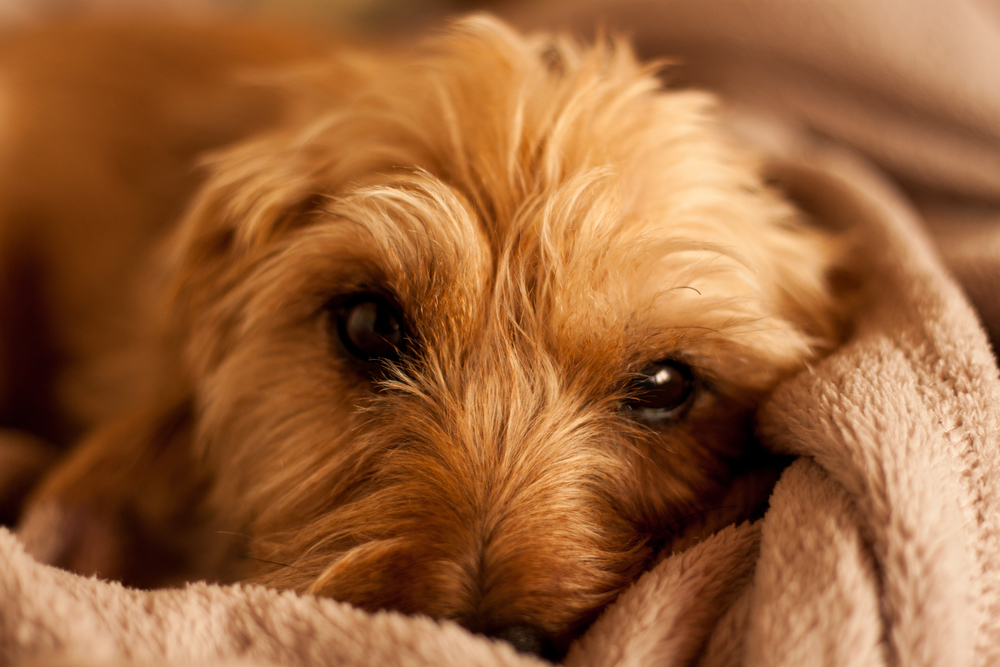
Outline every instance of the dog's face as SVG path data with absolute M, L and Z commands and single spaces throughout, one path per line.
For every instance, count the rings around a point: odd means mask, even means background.
M 800 226 L 790 209 L 761 186 L 752 163 L 721 140 L 710 116 L 710 100 L 698 93 L 668 93 L 618 45 L 582 50 L 570 44 L 525 40 L 483 20 L 467 23 L 405 62 L 357 58 L 355 75 L 366 81 L 312 121 L 237 147 L 216 159 L 212 177 L 177 238 L 180 300 L 189 377 L 198 408 L 197 444 L 215 476 L 214 507 L 227 524 L 250 535 L 252 556 L 268 561 L 260 581 L 341 599 L 370 610 L 386 608 L 459 620 L 479 632 L 529 626 L 564 641 L 645 568 L 676 522 L 716 497 L 750 447 L 752 410 L 777 380 L 802 366 L 831 322 L 823 275 L 830 260 L 825 240 Z

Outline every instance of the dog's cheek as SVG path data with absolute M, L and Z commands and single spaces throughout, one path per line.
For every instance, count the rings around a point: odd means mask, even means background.
M 703 407 L 694 409 L 680 422 L 659 427 L 649 427 L 647 433 L 633 440 L 629 458 L 632 474 L 626 484 L 615 484 L 617 497 L 614 503 L 640 534 L 648 535 L 653 542 L 662 545 L 668 544 L 675 534 L 682 531 L 687 518 L 713 512 L 728 484 L 749 460 L 759 456 L 760 449 L 753 433 L 753 411 L 748 399 L 716 396 Z
M 258 332 L 257 337 L 245 337 L 201 387 L 199 434 L 209 464 L 215 472 L 211 502 L 221 518 L 231 523 L 233 530 L 252 529 L 253 534 L 280 531 L 312 519 L 343 495 L 340 489 L 351 479 L 348 470 L 356 453 L 352 445 L 359 405 L 363 405 L 370 392 L 336 359 L 331 358 L 327 341 L 317 334 L 307 332 L 287 335 Z

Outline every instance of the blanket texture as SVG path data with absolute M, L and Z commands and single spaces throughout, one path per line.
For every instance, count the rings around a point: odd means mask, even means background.
M 834 354 L 781 386 L 760 413 L 760 437 L 773 449 L 798 456 L 776 485 L 766 515 L 756 523 L 725 527 L 696 544 L 669 556 L 621 596 L 570 650 L 566 665 L 936 665 L 952 667 L 1000 664 L 1000 377 L 986 332 L 1000 338 L 1000 4 L 965 0 L 813 0 L 576 0 L 572 5 L 533 3 L 515 16 L 525 26 L 569 22 L 584 29 L 598 18 L 632 32 L 647 53 L 680 55 L 674 77 L 720 91 L 736 129 L 769 153 L 772 177 L 810 216 L 853 239 L 859 293 L 849 338 Z M 539 662 L 449 624 L 390 613 L 367 614 L 335 602 L 252 587 L 196 584 L 176 590 L 138 591 L 43 566 L 26 555 L 15 535 L 0 528 L 0 664 L 525 665 Z M 34 471 L 29 443 L 21 443 L 22 454 L 5 458 Z M 5 470 L 0 482 L 18 476 Z

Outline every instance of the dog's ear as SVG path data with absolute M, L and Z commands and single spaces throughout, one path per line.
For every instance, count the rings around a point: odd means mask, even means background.
M 828 230 L 818 228 L 805 215 L 797 213 L 794 218 L 784 221 L 772 235 L 761 234 L 762 243 L 768 246 L 774 261 L 769 269 L 773 274 L 773 283 L 776 287 L 779 312 L 809 337 L 814 349 L 826 352 L 840 343 L 844 337 L 845 315 L 842 295 L 838 293 L 836 282 L 837 273 L 844 260 L 844 240 Z
M 266 134 L 209 156 L 203 162 L 207 177 L 172 239 L 169 250 L 172 270 L 183 274 L 196 268 L 207 269 L 223 261 L 229 262 L 252 258 L 279 234 L 289 228 L 322 199 L 318 195 L 319 175 L 324 165 L 311 149 L 289 131 Z
M 225 548 L 224 541 L 210 526 L 201 508 L 211 480 L 201 469 L 191 446 L 193 424 L 190 403 L 185 399 L 135 413 L 101 428 L 80 444 L 33 494 L 17 530 L 28 551 L 39 560 L 83 574 L 119 580 L 130 585 L 149 587 L 195 578 L 216 578 Z
M 169 239 L 164 260 L 168 308 L 156 299 L 150 302 L 150 316 L 158 321 L 157 335 L 172 364 L 161 370 L 161 401 L 106 424 L 80 443 L 30 497 L 18 530 L 29 551 L 40 560 L 84 574 L 94 574 L 143 587 L 191 579 L 217 578 L 231 541 L 208 525 L 204 503 L 212 482 L 198 453 L 196 391 L 192 378 L 204 377 L 204 362 L 224 352 L 238 308 L 224 301 L 228 290 L 282 235 L 307 221 L 316 201 L 316 175 L 322 166 L 289 136 L 276 134 L 257 137 L 206 160 L 207 178 L 174 236 Z M 199 331 L 214 331 L 212 336 L 194 335 Z
M 209 157 L 204 164 L 209 174 L 166 247 L 164 260 L 167 303 L 163 310 L 170 313 L 170 321 L 166 324 L 182 348 L 196 346 L 194 367 L 187 369 L 196 375 L 223 352 L 225 332 L 233 330 L 238 309 L 234 304 L 225 305 L 226 292 L 253 268 L 277 239 L 310 220 L 313 212 L 322 206 L 319 185 L 323 162 L 291 132 L 277 132 L 257 137 Z M 198 339 L 194 332 L 199 329 L 210 329 L 223 336 L 212 342 Z

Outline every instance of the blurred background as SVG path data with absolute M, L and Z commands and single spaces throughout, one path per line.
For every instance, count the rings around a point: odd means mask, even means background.
M 95 11 L 119 13 L 138 12 L 205 12 L 274 17 L 284 20 L 305 22 L 315 26 L 327 25 L 351 32 L 380 32 L 413 28 L 415 24 L 431 23 L 450 13 L 460 12 L 488 4 L 471 0 L 0 0 L 0 20 L 21 21 L 47 16 L 69 15 Z
M 673 85 L 702 87 L 718 93 L 724 111 L 760 144 L 780 149 L 791 144 L 835 146 L 872 165 L 904 194 L 936 241 L 938 249 L 979 310 L 996 345 L 1000 345 L 1000 153 L 1000 0 L 0 0 L 0 29 L 52 17 L 84 14 L 189 13 L 253 16 L 304 24 L 314 29 L 393 39 L 415 36 L 451 15 L 478 10 L 492 11 L 523 29 L 555 28 L 591 38 L 600 25 L 630 37 L 643 57 L 670 58 L 664 77 Z

